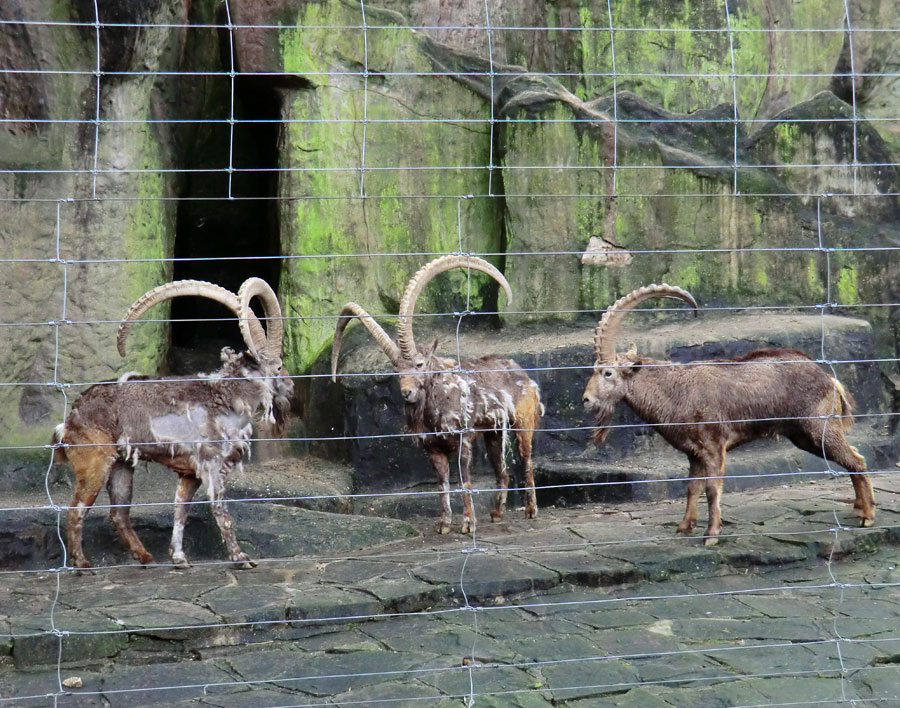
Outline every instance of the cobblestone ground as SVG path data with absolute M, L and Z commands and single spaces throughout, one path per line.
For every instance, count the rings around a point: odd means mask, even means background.
M 256 536 L 256 549 L 274 548 L 253 571 L 236 571 L 215 562 L 199 562 L 188 571 L 126 565 L 80 574 L 70 570 L 3 573 L 0 583 L 0 706 L 309 706 L 313 705 L 655 707 L 826 705 L 900 706 L 900 494 L 900 474 L 884 474 L 874 478 L 879 505 L 877 527 L 857 529 L 850 506 L 832 501 L 847 494 L 846 478 L 725 496 L 726 536 L 717 547 L 705 548 L 697 538 L 674 538 L 682 502 L 540 510 L 540 518 L 530 522 L 512 510 L 502 524 L 483 524 L 473 537 L 436 535 L 432 519 L 414 520 L 415 535 L 401 522 L 289 509 L 292 524 L 265 544 Z M 239 529 L 250 527 L 251 515 L 236 508 Z M 80 689 L 59 684 L 78 677 Z

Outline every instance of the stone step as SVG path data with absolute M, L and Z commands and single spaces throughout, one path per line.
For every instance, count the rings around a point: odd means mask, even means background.
M 641 452 L 614 459 L 608 457 L 536 455 L 534 459 L 535 477 L 539 507 L 566 506 L 597 502 L 614 504 L 684 498 L 687 488 L 688 464 L 686 456 L 668 445 L 662 438 L 646 428 L 651 434 L 641 442 Z M 826 464 L 821 458 L 801 450 L 783 440 L 760 440 L 728 452 L 724 491 L 729 492 L 806 483 L 831 475 Z M 423 452 L 420 464 L 423 477 L 421 483 L 370 496 L 356 497 L 354 508 L 357 513 L 368 513 L 397 518 L 416 516 L 438 516 L 440 507 L 435 485 L 429 478 L 430 466 Z M 896 446 L 892 435 L 877 423 L 855 425 L 848 438 L 866 459 L 870 469 L 896 469 Z M 473 500 L 478 518 L 488 520 L 496 485 L 491 469 L 485 460 L 477 460 L 473 482 L 476 490 Z M 524 503 L 517 461 L 512 464 L 507 514 L 514 516 Z M 455 491 L 450 499 L 455 515 L 462 512 L 461 492 Z M 451 488 L 457 490 L 461 487 L 456 466 L 451 464 Z M 832 468 L 842 474 L 843 469 L 832 463 Z M 848 482 L 848 495 L 852 494 Z
M 334 442 L 316 443 L 321 455 L 350 460 L 354 470 L 354 488 L 359 491 L 388 492 L 398 489 L 415 489 L 433 475 L 425 456 L 410 438 L 401 436 L 406 426 L 395 376 L 380 349 L 362 327 L 348 328 L 337 384 L 331 384 L 326 356 L 314 367 L 310 398 L 318 403 L 310 412 L 307 428 L 312 436 L 335 437 Z M 620 338 L 622 349 L 634 341 L 639 352 L 656 358 L 686 361 L 732 357 L 766 345 L 802 349 L 812 356 L 854 361 L 875 359 L 874 331 L 866 320 L 822 313 L 754 312 L 720 315 L 705 312 L 693 319 L 681 312 L 659 313 L 637 310 L 626 320 Z M 553 459 L 581 458 L 590 444 L 590 423 L 580 400 L 593 363 L 592 336 L 594 322 L 572 323 L 552 322 L 494 330 L 462 330 L 458 340 L 458 350 L 464 355 L 500 354 L 515 359 L 540 386 L 546 411 L 534 443 L 537 454 Z M 835 364 L 835 371 L 856 400 L 858 413 L 877 413 L 892 410 L 893 390 L 875 362 L 863 361 L 852 364 Z M 644 451 L 649 430 L 623 405 L 614 422 L 636 427 L 614 429 L 597 457 L 606 461 L 619 460 Z M 423 342 L 438 334 L 442 342 L 437 351 L 456 356 L 458 332 L 448 326 L 429 328 L 429 317 L 417 322 L 417 337 Z
M 738 492 L 725 500 L 726 528 L 719 546 L 705 547 L 698 538 L 673 536 L 678 515 L 670 504 L 647 502 L 623 514 L 599 506 L 582 510 L 545 509 L 536 521 L 512 520 L 482 528 L 475 539 L 454 533 L 440 537 L 429 531 L 409 536 L 409 527 L 396 521 L 330 514 L 261 503 L 245 504 L 250 513 L 235 509 L 240 537 L 259 543 L 261 565 L 253 570 L 234 572 L 219 560 L 196 558 L 193 568 L 139 567 L 118 557 L 94 555 L 99 567 L 89 572 L 54 571 L 6 573 L 0 589 L 0 687 L 10 669 L 33 672 L 61 663 L 67 676 L 80 667 L 85 678 L 101 673 L 109 677 L 106 690 L 133 680 L 137 672 L 126 670 L 119 685 L 108 667 L 141 666 L 152 685 L 166 684 L 163 667 L 168 663 L 244 656 L 249 645 L 289 646 L 296 641 L 313 650 L 322 637 L 385 615 L 458 608 L 470 602 L 491 605 L 545 592 L 571 591 L 576 586 L 596 597 L 607 598 L 625 583 L 658 584 L 674 578 L 707 578 L 737 569 L 751 569 L 760 584 L 759 574 L 832 558 L 866 557 L 900 542 L 898 514 L 886 503 L 874 528 L 843 527 L 837 535 L 833 499 L 841 493 L 837 481 L 828 479 L 817 486 L 755 494 Z M 900 492 L 900 475 L 878 476 L 875 488 L 884 500 Z M 217 680 L 178 672 L 184 684 L 209 683 Z M 147 529 L 145 511 L 138 510 L 139 531 Z M 852 525 L 852 513 L 840 506 L 840 518 Z M 293 653 L 299 662 L 310 655 L 303 651 Z M 95 552 L 97 528 L 89 529 Z M 897 555 L 892 548 L 881 569 Z M 649 584 L 641 594 L 658 594 Z
M 616 460 L 597 460 L 586 456 L 565 458 L 540 456 L 535 459 L 535 475 L 539 504 L 569 505 L 593 502 L 618 503 L 684 498 L 687 492 L 688 462 L 685 455 L 667 445 L 661 437 L 654 435 L 655 439 L 645 451 Z M 845 470 L 832 462 L 831 467 L 821 458 L 798 449 L 785 440 L 759 440 L 730 451 L 726 459 L 726 471 L 723 488 L 726 493 L 768 487 L 809 483 L 831 475 L 830 469 L 842 474 Z M 857 425 L 848 437 L 852 443 L 866 459 L 869 469 L 894 469 L 897 461 L 895 443 L 886 430 L 873 426 Z M 848 496 L 852 495 L 848 478 Z
M 398 519 L 380 519 L 308 509 L 248 495 L 238 502 L 232 489 L 228 505 L 241 546 L 252 558 L 344 553 L 370 545 L 405 538 L 416 533 L 410 525 Z M 0 570 L 32 570 L 61 566 L 63 559 L 61 538 L 65 539 L 65 512 L 47 505 L 47 497 L 20 493 L 4 497 L 4 520 L 0 533 Z M 133 526 L 144 545 L 159 563 L 168 564 L 168 547 L 172 533 L 173 504 L 158 494 L 146 495 L 137 490 L 131 513 Z M 108 516 L 107 499 L 103 494 L 85 518 L 83 535 L 85 553 L 94 566 L 127 565 L 134 563 L 118 537 Z M 204 495 L 198 494 L 191 510 L 184 537 L 185 551 L 191 562 L 222 562 L 226 557 L 225 548 L 208 504 L 203 503 Z M 69 489 L 60 487 L 51 490 L 54 504 L 69 504 Z M 169 482 L 174 494 L 175 478 L 171 472 Z

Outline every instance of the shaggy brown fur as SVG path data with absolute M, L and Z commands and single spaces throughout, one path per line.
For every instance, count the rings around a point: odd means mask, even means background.
M 681 365 L 640 356 L 633 348 L 628 353 L 615 355 L 615 335 L 623 314 L 653 296 L 679 298 L 696 307 L 696 303 L 687 291 L 663 284 L 646 286 L 618 300 L 606 313 L 595 331 L 595 366 L 582 398 L 585 406 L 594 416 L 595 440 L 603 443 L 617 403 L 624 401 L 639 417 L 651 425 L 668 443 L 688 456 L 690 471 L 687 508 L 677 533 L 690 533 L 696 525 L 699 491 L 705 487 L 709 511 L 706 544 L 713 545 L 721 531 L 720 499 L 727 451 L 752 440 L 782 435 L 801 449 L 837 463 L 849 470 L 855 493 L 854 506 L 863 526 L 872 526 L 875 516 L 875 501 L 864 458 L 847 442 L 843 430 L 851 426 L 853 401 L 842 385 L 800 350 L 773 347 L 754 350 L 732 360 L 696 362 Z
M 515 429 L 524 476 L 527 518 L 535 518 L 537 511 L 531 456 L 533 433 L 543 412 L 538 387 L 513 360 L 493 356 L 457 361 L 435 355 L 437 339 L 426 349 L 417 348 L 413 339 L 412 316 L 417 296 L 434 275 L 457 267 L 485 272 L 498 281 L 511 299 L 509 284 L 500 272 L 484 260 L 473 256 L 450 255 L 435 259 L 418 271 L 409 282 L 400 303 L 396 343 L 361 306 L 353 302 L 345 304 L 337 324 L 332 349 L 332 377 L 336 376 L 343 331 L 352 317 L 359 318 L 392 363 L 398 375 L 409 430 L 418 433 L 438 478 L 441 495 L 442 511 L 438 527 L 439 533 L 448 533 L 451 523 L 449 470 L 451 456 L 458 456 L 463 487 L 471 490 L 472 444 L 483 435 L 489 457 L 496 474 L 498 489 L 491 515 L 493 522 L 502 519 L 506 502 L 509 476 L 506 466 L 506 432 Z M 471 533 L 476 527 L 471 495 L 465 494 L 462 533 Z
M 271 287 L 259 278 L 247 278 L 237 294 L 208 282 L 192 280 L 171 281 L 147 292 L 132 304 L 120 325 L 117 340 L 118 351 L 124 356 L 127 336 L 137 319 L 150 308 L 170 298 L 188 295 L 206 297 L 222 303 L 236 314 L 248 351 L 237 353 L 226 347 L 221 352 L 222 367 L 211 374 L 154 379 L 130 371 L 115 381 L 90 387 L 78 398 L 65 422 L 58 427 L 52 442 L 64 446 L 54 449 L 54 462 L 71 461 L 75 475 L 75 492 L 67 514 L 68 551 L 76 567 L 90 567 L 82 543 L 84 517 L 105 482 L 111 501 L 110 517 L 135 559 L 144 564 L 153 560 L 137 536 L 130 521 L 133 469 L 139 460 L 159 461 L 182 476 L 175 499 L 175 515 L 170 555 L 176 565 L 188 565 L 182 546 L 188 506 L 201 482 L 206 482 L 213 512 L 231 561 L 243 568 L 255 565 L 240 548 L 224 502 L 226 478 L 248 453 L 254 418 L 272 425 L 277 436 L 284 432 L 294 385 L 282 365 L 283 323 L 277 297 Z M 269 322 L 267 330 L 250 308 L 252 298 L 259 297 Z
M 134 531 L 129 516 L 134 466 L 139 460 L 154 461 L 170 467 L 181 475 L 170 552 L 174 563 L 187 566 L 182 544 L 187 506 L 202 481 L 207 482 L 214 516 L 232 561 L 246 568 L 255 564 L 240 549 L 224 500 L 226 479 L 231 469 L 239 466 L 248 451 L 254 415 L 274 421 L 276 428 L 282 430 L 289 412 L 292 381 L 284 377 L 280 360 L 256 359 L 249 353 L 236 353 L 227 348 L 222 350 L 223 367 L 209 376 L 156 378 L 127 374 L 117 381 L 92 386 L 79 397 L 64 424 L 58 427 L 53 442 L 65 445 L 54 451 L 55 461 L 69 460 L 75 472 L 75 491 L 67 515 L 68 550 L 75 567 L 90 567 L 82 546 L 83 518 L 105 483 L 111 500 L 110 516 L 121 538 L 136 560 L 144 564 L 154 560 Z

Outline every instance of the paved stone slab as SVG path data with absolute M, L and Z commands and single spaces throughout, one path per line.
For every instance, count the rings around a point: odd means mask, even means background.
M 416 569 L 416 576 L 423 581 L 448 585 L 448 593 L 462 603 L 466 597 L 473 599 L 540 591 L 556 585 L 559 581 L 558 574 L 530 563 L 497 554 L 473 552 L 465 555 L 461 554 L 446 560 L 436 561 Z
M 635 686 L 640 679 L 634 667 L 625 662 L 615 659 L 598 658 L 587 660 L 545 664 L 540 669 L 544 685 L 559 700 L 569 701 L 579 699 L 621 693 Z
M 101 694 L 112 708 L 126 708 L 156 705 L 166 706 L 179 701 L 195 700 L 205 695 L 231 691 L 234 677 L 222 668 L 210 662 L 181 662 L 174 671 L 171 665 L 155 665 L 131 666 L 113 665 L 102 677 Z
M 54 613 L 52 626 L 61 634 L 52 633 L 48 620 L 39 616 L 26 616 L 11 623 L 12 634 L 20 635 L 15 638 L 12 656 L 18 668 L 27 669 L 57 661 L 61 651 L 62 661 L 95 660 L 116 655 L 127 643 L 128 638 L 122 627 L 99 610 L 82 609 L 78 610 L 59 610 Z
M 479 530 L 475 538 L 434 533 L 432 517 L 401 526 L 399 536 L 366 536 L 340 539 L 342 516 L 321 514 L 322 530 L 297 556 L 262 558 L 259 568 L 240 572 L 219 561 L 176 572 L 167 567 L 107 567 L 88 572 L 6 573 L 0 595 L 0 698 L 22 697 L 22 705 L 43 705 L 58 692 L 56 664 L 60 638 L 50 632 L 50 607 L 63 641 L 62 674 L 82 674 L 86 688 L 59 697 L 59 705 L 134 705 L 142 694 L 157 696 L 177 686 L 166 705 L 290 705 L 366 696 L 386 702 L 417 696 L 433 706 L 459 705 L 471 689 L 483 706 L 610 705 L 727 706 L 784 701 L 784 696 L 831 696 L 836 688 L 859 700 L 890 699 L 900 653 L 900 598 L 895 597 L 900 575 L 900 532 L 885 521 L 893 517 L 886 509 L 873 529 L 839 528 L 819 485 L 728 495 L 740 532 L 710 549 L 695 538 L 674 538 L 680 503 L 637 507 L 627 510 L 543 508 L 536 524 L 515 518 Z M 272 532 L 272 548 L 281 552 L 292 542 L 284 529 Z M 278 519 L 315 519 L 309 511 L 290 509 Z M 900 488 L 900 476 L 879 481 Z M 381 523 L 369 517 L 359 529 Z M 272 528 L 263 523 L 258 540 Z
M 346 653 L 309 655 L 301 652 L 278 650 L 246 652 L 228 659 L 229 666 L 240 676 L 246 679 L 259 680 L 314 696 L 329 696 L 394 679 L 404 675 L 414 679 L 422 674 L 422 665 L 428 662 L 428 656 L 420 654 L 413 656 L 384 651 L 359 651 Z
M 382 613 L 384 609 L 381 603 L 369 594 L 356 591 L 326 586 L 319 586 L 312 591 L 308 589 L 294 589 L 288 612 L 288 620 L 348 619 L 365 618 Z
M 578 550 L 564 549 L 559 551 L 523 552 L 520 556 L 557 574 L 562 582 L 576 585 L 603 586 L 634 582 L 644 578 L 643 573 L 636 564 L 609 557 L 595 547 L 588 550 Z

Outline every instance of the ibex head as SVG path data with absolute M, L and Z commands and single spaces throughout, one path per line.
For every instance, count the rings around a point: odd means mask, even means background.
M 332 347 L 332 379 L 336 376 L 343 331 L 352 317 L 358 317 L 378 343 L 400 376 L 401 394 L 406 405 L 415 405 L 421 401 L 421 395 L 432 372 L 446 369 L 453 361 L 435 356 L 437 338 L 425 349 L 418 348 L 413 339 L 412 321 L 416 300 L 428 282 L 437 274 L 455 268 L 466 268 L 483 272 L 497 280 L 506 292 L 508 302 L 512 300 L 511 288 L 502 273 L 485 260 L 474 256 L 450 255 L 437 258 L 421 268 L 410 280 L 401 299 L 398 316 L 397 337 L 396 343 L 361 306 L 352 302 L 345 305 L 339 316 Z
M 608 433 L 607 426 L 611 420 L 616 406 L 629 392 L 633 375 L 640 365 L 641 360 L 633 344 L 625 354 L 616 354 L 616 341 L 619 327 L 626 313 L 645 301 L 654 298 L 671 298 L 683 300 L 696 309 L 698 305 L 690 293 L 678 287 L 665 284 L 657 285 L 653 284 L 637 289 L 616 301 L 605 313 L 597 325 L 594 335 L 594 353 L 595 359 L 593 373 L 584 391 L 583 405 L 593 415 L 595 429 L 593 435 L 596 442 L 603 443 Z
M 225 346 L 221 353 L 223 377 L 242 378 L 246 377 L 259 379 L 264 386 L 271 385 L 271 410 L 266 409 L 266 416 L 275 421 L 277 433 L 282 431 L 289 415 L 293 383 L 283 365 L 283 318 L 276 294 L 264 280 L 253 276 L 244 281 L 237 294 L 209 282 L 194 280 L 182 280 L 166 283 L 147 292 L 133 303 L 120 324 L 117 339 L 117 347 L 121 356 L 125 356 L 127 337 L 136 320 L 156 304 L 175 297 L 188 295 L 206 297 L 224 305 L 236 315 L 248 351 L 237 353 Z M 267 330 L 250 307 L 251 299 L 259 296 L 265 315 Z

